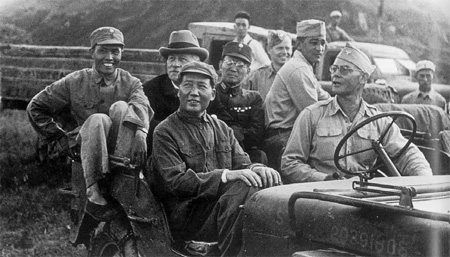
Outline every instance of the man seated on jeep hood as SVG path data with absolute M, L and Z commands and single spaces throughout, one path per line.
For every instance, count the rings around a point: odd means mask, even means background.
M 154 184 L 154 190 L 162 201 L 168 216 L 169 224 L 175 241 L 182 242 L 189 240 L 212 242 L 217 241 L 219 249 L 223 256 L 237 255 L 240 249 L 242 238 L 243 214 L 240 205 L 244 204 L 249 197 L 260 188 L 265 188 L 280 184 L 281 178 L 278 172 L 261 164 L 252 164 L 247 154 L 243 151 L 234 135 L 233 130 L 222 121 L 207 114 L 206 109 L 208 105 L 215 97 L 215 86 L 217 75 L 212 65 L 199 62 L 194 62 L 184 65 L 180 72 L 180 82 L 178 96 L 180 100 L 180 108 L 157 126 L 154 133 L 153 149 L 159 149 L 153 153 L 152 164 L 153 169 L 150 175 L 155 177 L 149 180 Z
M 419 87 L 416 91 L 408 94 L 403 97 L 401 102 L 405 104 L 424 104 L 438 106 L 445 110 L 446 101 L 444 97 L 437 92 L 432 88 L 432 81 L 434 77 L 435 70 L 435 66 L 433 62 L 426 60 L 421 60 L 416 65 L 416 72 L 415 76 L 418 81 Z
M 334 152 L 340 140 L 354 127 L 359 123 L 379 113 L 376 108 L 366 103 L 362 97 L 362 92 L 368 78 L 374 69 L 369 59 L 362 51 L 347 43 L 346 47 L 339 53 L 334 63 L 330 68 L 332 75 L 332 89 L 336 96 L 328 100 L 322 101 L 305 108 L 300 114 L 295 123 L 282 158 L 282 179 L 286 183 L 309 182 L 348 178 L 349 176 L 338 170 L 334 163 Z M 411 144 L 403 154 L 394 162 L 402 175 L 433 175 L 430 166 L 422 153 L 415 145 Z M 350 137 L 343 149 L 348 153 L 363 149 L 371 148 L 371 138 L 379 138 L 381 132 L 389 125 L 391 120 L 387 118 L 383 118 L 371 123 L 374 127 L 364 126 L 365 130 Z M 349 156 L 344 159 L 346 169 L 352 171 L 366 170 L 374 165 L 376 157 L 375 151 L 367 151 L 358 154 Z M 391 157 L 405 145 L 407 140 L 402 136 L 397 125 L 393 124 L 383 140 L 384 149 Z

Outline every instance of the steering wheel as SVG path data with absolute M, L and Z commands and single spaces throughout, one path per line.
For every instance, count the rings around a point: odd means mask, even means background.
M 373 178 L 375 172 L 381 167 L 386 166 L 387 168 L 388 176 L 401 176 L 392 161 L 392 159 L 398 158 L 410 145 L 416 133 L 417 125 L 413 116 L 405 112 L 397 111 L 393 111 L 375 115 L 365 120 L 358 124 L 343 137 L 337 146 L 334 155 L 334 163 L 339 170 L 347 174 L 363 176 L 367 175 L 367 174 Z M 376 140 L 371 140 L 372 146 L 366 149 L 359 150 L 341 155 L 340 154 L 341 149 L 350 137 L 363 127 L 379 119 L 385 118 L 386 117 L 391 117 L 392 121 L 388 125 L 381 133 L 380 137 Z M 395 156 L 389 157 L 383 147 L 382 142 L 394 123 L 399 117 L 404 117 L 411 121 L 412 125 L 412 132 L 408 139 L 407 143 L 404 146 Z M 340 165 L 339 161 L 347 157 L 369 151 L 374 150 L 382 162 L 366 170 L 353 172 L 344 168 Z

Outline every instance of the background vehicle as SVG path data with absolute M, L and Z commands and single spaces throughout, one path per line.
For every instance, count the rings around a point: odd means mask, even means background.
M 351 42 L 357 47 L 367 54 L 377 69 L 371 77 L 371 83 L 367 84 L 363 96 L 366 101 L 370 103 L 385 102 L 399 102 L 404 95 L 417 89 L 419 85 L 414 81 L 415 65 L 406 52 L 396 47 L 380 44 L 357 42 Z M 217 70 L 222 48 L 225 43 L 234 39 L 235 35 L 233 28 L 234 23 L 224 22 L 197 22 L 189 24 L 189 28 L 200 40 L 202 46 L 210 51 L 210 57 L 206 62 L 211 63 Z M 323 58 L 316 68 L 316 76 L 324 89 L 333 95 L 331 91 L 331 78 L 329 70 L 329 66 L 333 63 L 340 50 L 345 46 L 346 42 L 332 42 L 327 45 Z M 266 29 L 251 25 L 249 31 L 250 35 L 264 46 L 267 44 L 267 39 L 268 33 Z M 434 89 L 441 93 L 450 102 L 450 85 L 434 84 Z M 295 34 L 289 33 L 294 43 L 296 38 Z
M 0 94 L 3 107 L 13 107 L 24 108 L 29 100 L 47 85 L 71 72 L 91 65 L 91 59 L 87 47 L 67 47 L 23 45 L 0 45 L 0 69 L 1 73 Z M 414 72 L 415 64 L 403 50 L 395 47 L 379 44 L 354 42 L 355 45 L 367 54 L 377 68 L 371 77 L 371 81 L 364 90 L 363 97 L 370 103 L 386 102 L 385 103 L 399 102 L 402 96 L 417 89 L 419 85 L 414 80 Z M 194 22 L 189 24 L 189 29 L 197 36 L 202 47 L 206 48 L 210 53 L 209 58 L 205 61 L 211 64 L 217 69 L 221 56 L 222 46 L 235 38 L 234 23 L 226 22 Z M 165 61 L 156 49 L 126 49 L 123 54 L 121 67 L 133 74 L 144 82 L 155 76 L 165 73 Z M 345 42 L 333 42 L 328 44 L 324 57 L 316 68 L 316 76 L 319 80 L 323 88 L 332 94 L 329 67 L 333 62 L 340 50 L 345 46 Z M 265 47 L 267 43 L 268 30 L 263 28 L 251 25 L 248 33 Z M 443 95 L 450 102 L 450 85 L 434 84 L 434 89 Z M 289 33 L 294 43 L 296 34 Z

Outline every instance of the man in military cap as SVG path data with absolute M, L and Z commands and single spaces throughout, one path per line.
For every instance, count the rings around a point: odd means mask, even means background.
M 240 11 L 235 14 L 234 21 L 235 23 L 234 28 L 236 32 L 236 36 L 233 42 L 242 43 L 249 46 L 252 50 L 252 62 L 250 66 L 250 70 L 255 70 L 262 66 L 270 63 L 270 60 L 265 51 L 263 46 L 256 40 L 251 37 L 248 33 L 248 31 L 250 28 L 250 14 L 245 11 Z
M 180 80 L 178 95 L 180 102 L 179 110 L 170 115 L 156 127 L 154 134 L 153 149 L 159 149 L 153 153 L 151 179 L 154 187 L 154 191 L 162 201 L 167 214 L 172 234 L 176 242 L 191 240 L 211 242 L 217 241 L 222 256 L 228 256 L 237 255 L 241 247 L 243 214 L 240 205 L 244 204 L 249 197 L 260 188 L 265 188 L 280 184 L 279 172 L 259 164 L 252 164 L 248 156 L 243 150 L 236 139 L 232 130 L 222 121 L 206 113 L 207 105 L 217 96 L 214 87 L 217 77 L 213 66 L 200 62 L 192 62 L 183 66 L 179 74 Z
M 326 100 L 331 96 L 322 89 L 314 74 L 313 66 L 320 61 L 324 52 L 326 41 L 325 23 L 318 20 L 305 20 L 297 23 L 297 34 L 296 49 L 293 56 L 278 72 L 264 102 L 266 129 L 266 137 L 263 150 L 266 152 L 269 162 L 269 166 L 278 170 L 280 169 L 281 155 L 288 139 L 296 118 L 304 108 L 320 100 Z
M 348 43 L 338 55 L 334 63 L 330 68 L 332 75 L 332 89 L 336 96 L 328 100 L 319 102 L 305 108 L 298 117 L 296 121 L 282 158 L 282 178 L 285 183 L 309 182 L 350 178 L 345 174 L 338 170 L 334 162 L 334 153 L 339 142 L 348 132 L 361 122 L 379 113 L 376 108 L 366 103 L 362 97 L 362 91 L 369 77 L 375 68 L 371 63 L 368 57 L 361 51 Z M 421 151 L 412 143 L 400 157 L 393 160 L 401 175 L 408 176 L 422 175 L 427 176 L 432 175 L 430 166 Z M 349 138 L 345 148 L 347 153 L 352 153 L 360 150 L 372 148 L 372 139 L 377 139 L 381 137 L 380 133 L 386 130 L 392 120 L 388 118 L 383 118 L 375 121 L 370 128 L 362 127 L 362 131 Z M 366 170 L 374 165 L 377 156 L 374 151 L 366 151 L 359 154 L 347 156 L 343 162 L 343 168 L 354 172 Z M 402 135 L 398 126 L 394 123 L 387 133 L 382 141 L 384 148 L 389 156 L 393 156 L 403 148 L 407 141 Z
M 222 54 L 222 58 L 219 64 L 221 75 L 220 82 L 215 86 L 216 92 L 216 96 L 208 108 L 209 115 L 215 115 L 233 129 L 235 136 L 243 148 L 250 156 L 252 162 L 267 164 L 267 158 L 265 153 L 258 149 L 262 141 L 264 134 L 264 112 L 262 106 L 263 102 L 260 95 L 257 91 L 242 89 L 241 84 L 242 80 L 248 75 L 250 65 L 252 61 L 251 48 L 241 43 L 233 42 L 229 42 L 224 47 Z
M 446 101 L 444 97 L 437 92 L 432 88 L 432 82 L 434 77 L 435 69 L 435 64 L 428 60 L 420 60 L 416 65 L 416 71 L 415 76 L 418 81 L 419 86 L 418 90 L 415 91 L 408 94 L 403 97 L 401 103 L 408 104 L 424 104 L 438 106 L 445 110 Z
M 243 88 L 257 91 L 261 94 L 261 98 L 264 100 L 273 83 L 274 80 L 277 73 L 285 63 L 286 63 L 290 60 L 292 53 L 292 40 L 288 33 L 281 30 L 269 30 L 269 33 L 267 46 L 267 50 L 271 59 L 271 63 L 262 66 L 255 70 L 251 70 L 249 76 L 241 83 Z
M 330 17 L 331 21 L 327 26 L 326 28 L 327 32 L 327 40 L 328 42 L 339 41 L 354 41 L 354 39 L 347 34 L 343 29 L 339 27 L 340 22 L 342 17 L 342 13 L 337 10 L 335 10 L 330 13 Z
M 177 94 L 179 89 L 177 79 L 182 66 L 193 61 L 205 61 L 210 53 L 205 49 L 200 47 L 198 40 L 194 34 L 188 30 L 180 30 L 178 31 L 173 31 L 170 36 L 168 47 L 161 47 L 159 50 L 160 55 L 166 60 L 166 67 L 167 73 L 158 76 L 148 81 L 143 84 L 144 92 L 150 102 L 151 106 L 154 111 L 154 116 L 150 123 L 149 135 L 147 138 L 148 151 L 150 155 L 152 151 L 152 136 L 155 126 L 179 108 L 179 101 Z
M 97 220 L 107 220 L 114 217 L 115 211 L 100 192 L 98 183 L 110 172 L 109 155 L 130 158 L 132 163 L 142 166 L 146 159 L 146 138 L 149 126 L 149 119 L 153 117 L 153 112 L 145 95 L 140 80 L 118 67 L 121 60 L 124 43 L 123 33 L 114 27 L 102 27 L 93 31 L 90 37 L 90 50 L 93 60 L 93 68 L 86 68 L 72 73 L 48 86 L 34 97 L 28 105 L 27 110 L 31 124 L 45 142 L 57 141 L 60 150 L 68 154 L 74 159 L 80 159 L 86 184 L 87 202 L 86 211 Z M 70 109 L 70 116 L 76 121 L 77 127 L 70 131 L 65 131 L 53 121 L 65 109 Z

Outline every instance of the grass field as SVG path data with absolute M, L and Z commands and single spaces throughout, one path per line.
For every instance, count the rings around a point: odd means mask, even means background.
M 70 182 L 68 165 L 63 162 L 53 162 L 41 163 L 37 161 L 35 144 L 37 136 L 29 122 L 25 110 L 1 110 L 0 115 L 0 241 L 0 256 L 86 256 L 86 251 L 83 247 L 75 248 L 68 242 L 69 238 L 71 222 L 69 217 L 70 199 L 66 196 L 57 193 L 57 189 Z

